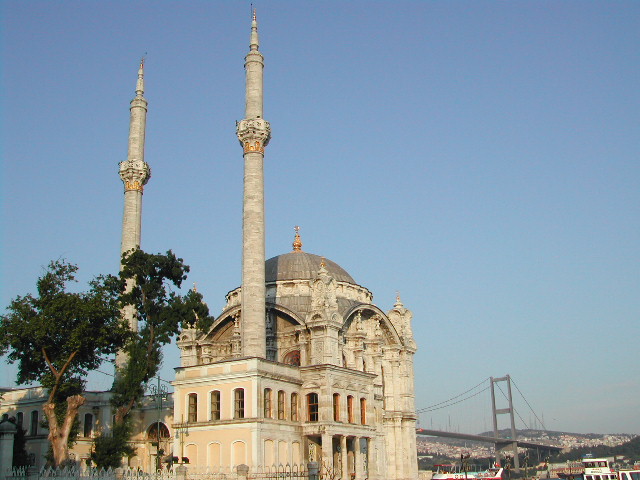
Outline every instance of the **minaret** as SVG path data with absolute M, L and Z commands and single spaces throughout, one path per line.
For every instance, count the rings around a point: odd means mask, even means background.
M 245 118 L 237 123 L 237 135 L 243 149 L 244 163 L 242 284 L 241 322 L 243 355 L 265 358 L 266 354 L 265 265 L 265 225 L 264 202 L 264 147 L 268 144 L 270 137 L 270 124 L 263 119 L 263 57 L 259 51 L 259 46 L 256 15 L 254 9 L 251 29 L 250 50 L 245 59 L 246 81 L 246 97 Z
M 124 185 L 124 207 L 122 231 L 121 254 L 140 247 L 141 231 L 141 221 L 143 188 L 150 177 L 151 171 L 149 166 L 144 160 L 145 132 L 146 127 L 147 101 L 144 97 L 144 59 L 142 59 L 139 68 L 136 89 L 136 95 L 130 103 L 130 122 L 128 152 L 128 159 L 119 163 L 119 173 Z M 137 331 L 137 320 L 132 309 L 125 309 L 124 316 L 128 319 L 132 329 Z

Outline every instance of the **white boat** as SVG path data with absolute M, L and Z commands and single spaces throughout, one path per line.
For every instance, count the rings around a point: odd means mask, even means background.
M 475 480 L 478 472 L 472 471 L 468 471 L 464 472 L 459 464 L 442 464 L 433 466 L 437 468 L 433 474 L 432 480 Z
M 477 480 L 501 480 L 504 469 L 498 465 L 495 466 L 477 474 L 476 477 Z
M 640 480 L 640 469 L 615 469 L 607 459 L 603 458 L 597 458 L 587 457 L 582 460 L 584 471 L 582 475 L 583 480 Z

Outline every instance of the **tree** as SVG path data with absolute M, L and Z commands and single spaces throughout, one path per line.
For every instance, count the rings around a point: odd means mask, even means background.
M 7 308 L 8 313 L 0 317 L 0 353 L 8 353 L 9 363 L 18 363 L 17 384 L 37 382 L 48 390 L 48 398 L 43 407 L 48 426 L 54 466 L 59 465 L 68 458 L 68 440 L 79 408 L 85 401 L 83 393 L 87 371 L 95 370 L 110 355 L 123 346 L 129 334 L 129 328 L 121 319 L 118 299 L 123 286 L 121 280 L 111 275 L 101 275 L 90 281 L 88 291 L 77 293 L 67 292 L 68 283 L 76 281 L 78 267 L 63 260 L 51 262 L 45 272 L 37 281 L 37 295 L 28 294 L 16 297 Z
M 123 350 L 128 360 L 124 366 L 118 369 L 113 386 L 112 404 L 115 410 L 115 430 L 108 441 L 104 432 L 94 443 L 94 457 L 98 466 L 111 466 L 129 453 L 127 443 L 119 440 L 128 437 L 121 432 L 129 432 L 129 413 L 141 401 L 148 383 L 157 374 L 162 361 L 162 347 L 169 342 L 185 327 L 195 327 L 206 331 L 213 321 L 207 306 L 203 301 L 202 295 L 193 289 L 182 295 L 173 291 L 173 287 L 180 288 L 190 268 L 170 250 L 165 254 L 150 254 L 137 249 L 123 254 L 120 279 L 127 286 L 121 297 L 121 307 L 137 320 L 138 327 L 129 338 Z

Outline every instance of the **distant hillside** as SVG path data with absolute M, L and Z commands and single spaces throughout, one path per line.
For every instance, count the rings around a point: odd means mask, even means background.
M 594 447 L 587 447 L 577 448 L 563 454 L 562 453 L 552 457 L 552 462 L 560 462 L 570 460 L 579 460 L 587 454 L 591 454 L 596 457 L 602 457 L 623 456 L 629 459 L 640 461 L 640 436 L 637 436 L 629 441 L 620 445 L 613 447 L 602 445 Z
M 603 438 L 606 434 L 590 433 L 585 433 L 587 434 L 559 431 L 551 431 L 535 429 L 526 429 L 518 430 L 517 428 L 516 433 L 518 437 L 525 437 L 534 438 L 541 437 L 556 438 L 567 435 L 575 437 L 590 439 L 596 439 Z M 503 429 L 498 431 L 500 437 L 505 438 L 509 437 L 511 433 L 510 429 Z M 493 431 L 489 431 L 478 434 L 481 435 L 493 437 Z M 624 435 L 631 436 L 633 435 L 622 433 L 612 433 L 607 435 Z

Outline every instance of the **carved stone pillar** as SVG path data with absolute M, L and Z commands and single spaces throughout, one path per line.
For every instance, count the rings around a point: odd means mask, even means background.
M 330 472 L 333 470 L 333 448 L 332 435 L 325 432 L 322 435 L 322 470 Z
M 340 439 L 342 466 L 341 476 L 342 480 L 349 480 L 348 463 L 347 439 L 346 436 L 341 436 Z
M 355 476 L 355 480 L 360 480 L 364 479 L 363 473 L 362 462 L 362 455 L 360 441 L 361 437 L 354 437 L 354 454 Z

